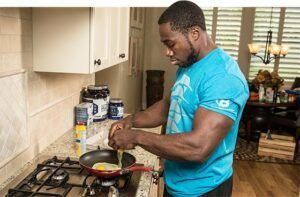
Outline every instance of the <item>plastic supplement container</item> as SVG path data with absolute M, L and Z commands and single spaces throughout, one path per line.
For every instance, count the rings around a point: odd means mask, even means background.
M 124 106 L 122 100 L 118 98 L 111 98 L 109 104 L 109 119 L 118 120 L 123 118 L 124 110 Z
M 93 85 L 89 85 L 87 89 L 87 91 L 84 96 L 83 99 L 84 102 L 89 102 L 93 103 L 93 122 L 98 122 L 106 119 L 107 118 L 108 110 L 108 99 L 107 90 L 103 90 L 103 87 L 101 86 Z

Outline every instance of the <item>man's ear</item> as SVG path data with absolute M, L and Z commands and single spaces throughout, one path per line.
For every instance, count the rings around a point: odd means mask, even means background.
M 190 30 L 190 34 L 193 40 L 195 41 L 199 39 L 200 35 L 200 33 L 201 29 L 197 26 L 193 26 Z

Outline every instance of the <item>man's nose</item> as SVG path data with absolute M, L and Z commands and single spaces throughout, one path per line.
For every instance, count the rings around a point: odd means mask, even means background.
M 173 51 L 168 48 L 166 48 L 166 56 L 169 57 L 173 56 Z

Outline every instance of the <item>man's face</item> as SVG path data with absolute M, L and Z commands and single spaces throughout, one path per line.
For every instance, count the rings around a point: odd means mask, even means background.
M 159 30 L 161 42 L 163 42 L 166 47 L 167 47 L 166 52 L 166 56 L 169 57 L 172 65 L 177 65 L 183 67 L 187 67 L 191 65 L 198 60 L 194 49 L 189 38 L 188 37 L 188 32 L 186 37 L 183 33 L 182 33 L 178 31 L 172 31 L 169 23 L 164 23 L 159 25 Z

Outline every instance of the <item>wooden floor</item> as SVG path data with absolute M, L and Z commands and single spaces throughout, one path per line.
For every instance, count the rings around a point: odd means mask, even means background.
M 270 196 L 283 197 L 300 197 L 300 165 L 277 164 L 273 163 L 269 163 L 246 161 L 234 161 L 234 167 L 233 192 L 232 197 L 241 197 L 245 196 L 250 197 L 255 196 L 260 197 L 265 196 L 272 197 Z
M 300 165 L 277 164 L 273 163 L 268 163 L 248 161 L 238 161 L 234 160 L 233 190 L 232 197 L 262 197 L 266 196 L 271 197 L 300 197 Z M 159 192 L 158 196 L 162 197 L 163 189 L 163 181 L 160 181 Z

